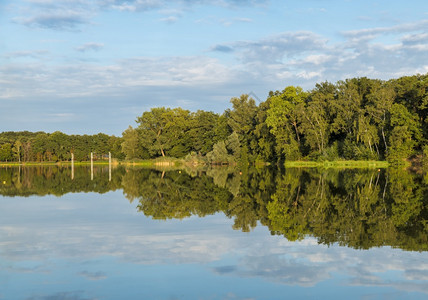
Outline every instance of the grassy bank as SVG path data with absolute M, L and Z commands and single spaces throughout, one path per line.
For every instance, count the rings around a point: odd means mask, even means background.
M 387 168 L 390 164 L 385 161 L 325 161 L 321 162 L 311 161 L 286 161 L 284 164 L 285 167 L 292 167 L 301 168 L 305 167 L 332 168 Z M 123 161 L 113 160 L 112 164 L 116 165 L 145 167 L 162 168 L 175 168 L 189 164 L 181 159 L 171 158 L 160 158 L 148 160 L 128 160 Z M 15 166 L 68 166 L 72 165 L 70 161 L 64 161 L 60 162 L 27 162 L 23 163 L 13 162 L 0 162 L 0 167 Z M 74 166 L 90 166 L 91 162 L 90 161 L 74 162 Z M 94 161 L 93 165 L 108 165 L 109 161 Z M 262 166 L 260 163 L 258 166 Z
M 324 161 L 320 162 L 312 161 L 286 161 L 284 165 L 287 167 L 307 167 L 330 168 L 387 168 L 390 164 L 386 161 L 356 161 L 348 160 L 346 161 Z

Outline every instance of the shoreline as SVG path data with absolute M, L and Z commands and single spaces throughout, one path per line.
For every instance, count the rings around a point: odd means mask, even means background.
M 390 162 L 384 161 L 356 161 L 349 160 L 345 161 L 324 161 L 320 162 L 314 161 L 287 161 L 283 164 L 286 168 L 297 167 L 295 168 L 309 167 L 307 168 L 313 167 L 320 168 L 387 168 L 391 166 Z
M 387 168 L 392 165 L 386 161 L 354 161 L 350 160 L 344 161 L 338 161 L 324 161 L 320 162 L 314 161 L 285 161 L 284 167 L 289 168 L 321 168 Z M 168 158 L 166 159 L 157 159 L 137 161 L 113 161 L 111 165 L 116 166 L 120 165 L 127 166 L 135 166 L 158 167 L 168 167 L 182 165 L 186 165 L 186 161 L 173 158 Z M 14 162 L 0 162 L 0 167 L 25 166 L 71 166 L 71 161 L 61 161 L 59 162 L 20 162 L 22 163 Z M 90 161 L 74 162 L 74 166 L 90 166 L 91 162 Z M 109 165 L 109 161 L 94 161 L 92 165 Z

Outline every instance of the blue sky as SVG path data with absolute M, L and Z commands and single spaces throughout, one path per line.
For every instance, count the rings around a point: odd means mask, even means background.
M 335 82 L 346 78 L 367 76 L 373 78 L 387 79 L 428 72 L 428 1 L 326 0 L 277 1 L 271 0 L 127 0 L 7 0 L 0 3 L 0 131 L 23 130 L 52 132 L 58 130 L 71 134 L 90 134 L 102 132 L 119 136 L 130 125 L 135 126 L 135 119 L 150 108 L 159 106 L 180 107 L 194 111 L 201 109 L 220 113 L 230 107 L 230 98 L 246 93 L 254 94 L 263 102 L 270 90 L 280 90 L 289 85 L 298 85 L 308 90 L 314 87 L 315 83 L 325 81 Z

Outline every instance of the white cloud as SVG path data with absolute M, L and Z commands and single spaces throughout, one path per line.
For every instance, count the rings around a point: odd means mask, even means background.
M 105 272 L 97 271 L 99 272 L 82 271 L 83 272 L 79 272 L 78 275 L 86 278 L 90 280 L 102 280 L 107 278 L 106 274 Z
M 347 31 L 342 33 L 342 35 L 348 38 L 352 38 L 371 37 L 377 36 L 383 34 L 396 34 L 417 31 L 422 30 L 426 30 L 428 24 L 428 20 L 423 20 L 417 22 L 409 23 L 405 23 L 393 26 L 387 27 L 381 27 L 362 29 Z
M 234 49 L 241 52 L 241 58 L 244 62 L 261 61 L 271 63 L 279 63 L 286 59 L 302 55 L 305 53 L 312 53 L 325 50 L 327 40 L 326 40 L 315 34 L 310 32 L 297 32 L 291 33 L 288 32 L 262 39 L 258 41 L 246 41 L 235 43 L 233 46 Z
M 230 97 L 254 90 L 254 85 L 251 80 L 246 80 L 248 74 L 232 67 L 227 67 L 215 59 L 204 57 L 161 57 L 159 58 L 136 58 L 123 60 L 107 66 L 77 62 L 72 65 L 61 65 L 54 67 L 48 63 L 11 63 L 0 66 L 0 85 L 3 91 L 0 95 L 0 118 L 3 130 L 40 130 L 51 132 L 58 130 L 82 134 L 102 132 L 119 135 L 130 125 L 134 123 L 135 117 L 143 112 L 143 108 L 160 106 L 177 107 L 185 104 L 187 109 L 194 110 L 202 109 L 222 112 L 229 104 Z M 131 109 L 139 106 L 141 110 Z M 72 115 L 62 115 L 64 112 Z M 73 119 L 80 122 L 72 122 Z
M 418 33 L 406 35 L 403 36 L 402 39 L 403 44 L 413 45 L 416 44 L 424 43 L 424 44 L 428 43 L 428 33 L 426 32 L 422 33 Z
M 168 16 L 170 17 L 161 18 L 160 21 L 170 24 L 172 24 L 178 21 L 179 18 L 175 16 Z
M 54 123 L 59 122 L 63 122 L 67 121 L 76 120 L 77 118 L 75 114 L 73 113 L 50 113 L 46 114 L 42 117 L 46 117 L 46 119 L 48 122 L 52 122 Z
M 6 53 L 5 52 L 2 56 L 7 59 L 26 58 L 41 59 L 49 53 L 47 50 L 37 50 L 33 51 L 18 51 Z
M 135 12 L 141 12 L 155 10 L 165 11 L 166 10 L 171 10 L 171 7 L 176 7 L 186 9 L 190 6 L 201 5 L 207 4 L 226 7 L 234 9 L 238 7 L 264 5 L 268 2 L 265 0 L 235 0 L 231 1 L 219 0 L 199 0 L 195 1 L 191 0 L 176 0 L 172 1 L 162 0 L 99 0 L 95 1 L 91 4 L 89 1 L 77 0 L 60 0 L 56 1 L 48 0 L 32 0 L 29 2 L 38 7 L 53 7 L 57 8 L 59 7 L 63 8 L 76 6 L 83 7 L 89 7 L 96 10 L 105 9 L 111 9 L 120 11 Z
M 297 73 L 297 76 L 304 79 L 312 79 L 314 78 L 321 79 L 321 72 L 317 72 L 311 71 L 313 72 L 307 72 L 304 71 Z
M 314 55 L 309 55 L 302 59 L 301 60 L 302 63 L 307 63 L 316 65 L 320 65 L 329 61 L 333 58 L 332 57 L 331 55 L 321 54 L 312 54 Z
M 81 25 L 92 23 L 90 20 L 96 8 L 93 2 L 81 0 L 60 0 L 56 1 L 48 0 L 32 0 L 27 2 L 27 5 L 22 5 L 17 12 L 21 15 L 14 18 L 13 21 L 29 27 L 33 27 L 47 29 L 73 31 L 78 31 Z
M 132 3 L 128 2 L 118 4 L 114 4 L 110 7 L 116 10 L 123 11 L 125 11 L 133 12 L 151 10 L 155 8 L 159 8 L 161 3 L 157 3 L 160 1 L 136 1 Z
M 30 27 L 39 27 L 48 29 L 61 30 L 75 30 L 79 26 L 88 22 L 85 17 L 78 13 L 70 12 L 71 13 L 49 14 L 43 14 L 37 15 L 33 17 L 27 18 L 16 18 L 15 21 Z
M 47 64 L 11 64 L 0 67 L 0 78 L 4 83 L 3 88 L 14 90 L 16 97 L 21 97 L 33 95 L 41 96 L 52 95 L 60 98 L 102 94 L 106 92 L 123 93 L 127 87 L 162 86 L 189 86 L 225 84 L 230 80 L 236 79 L 236 71 L 221 64 L 218 60 L 205 57 L 165 57 L 161 58 L 135 58 L 120 61 L 113 65 L 104 66 L 85 64 L 66 65 L 53 68 Z M 93 45 L 83 47 L 92 49 Z
M 236 23 L 252 23 L 253 21 L 252 19 L 248 18 L 234 18 L 230 19 L 221 19 L 219 22 L 223 25 L 228 27 Z
M 100 43 L 90 42 L 92 43 L 87 43 L 80 46 L 75 49 L 80 52 L 93 51 L 97 51 L 101 50 L 104 46 L 104 44 Z
M 312 88 L 316 82 L 327 80 L 334 81 L 348 78 L 364 76 L 382 79 L 388 79 L 423 72 L 428 68 L 428 37 L 425 29 L 428 21 L 422 21 L 413 23 L 387 27 L 356 30 L 343 33 L 345 40 L 341 42 L 331 42 L 321 36 L 308 32 L 284 33 L 254 41 L 241 41 L 213 46 L 210 51 L 229 53 L 235 56 L 241 63 L 241 67 L 252 73 L 254 78 L 268 79 L 274 85 L 282 79 L 291 79 L 288 84 L 297 84 L 307 88 Z M 393 35 L 397 41 L 393 44 L 379 42 L 377 38 L 386 35 Z

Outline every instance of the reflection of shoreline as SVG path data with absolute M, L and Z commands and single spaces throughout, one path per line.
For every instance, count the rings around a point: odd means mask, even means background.
M 229 167 L 223 168 L 209 168 L 197 172 L 167 171 L 158 171 L 145 168 L 119 166 L 110 171 L 108 166 L 94 166 L 93 171 L 87 166 L 76 167 L 73 176 L 69 167 L 52 166 L 46 167 L 33 167 L 0 169 L 0 194 L 7 196 L 55 195 L 61 196 L 67 193 L 86 192 L 105 193 L 109 191 L 122 190 L 125 196 L 130 202 L 137 201 L 137 210 L 154 219 L 183 219 L 195 215 L 202 217 L 220 212 L 233 219 L 233 229 L 247 232 L 252 230 L 260 223 L 268 228 L 272 234 L 284 236 L 291 241 L 303 239 L 308 235 L 317 237 L 318 242 L 329 245 L 336 243 L 358 249 L 365 249 L 387 245 L 407 250 L 428 251 L 428 247 L 425 234 L 427 207 L 424 197 L 426 189 L 418 175 L 395 169 L 371 169 L 355 170 L 289 168 L 281 170 L 267 168 L 244 170 Z
M 330 168 L 353 168 L 351 169 L 360 168 L 366 169 L 375 168 L 388 168 L 390 164 L 386 161 L 369 161 L 341 160 L 336 161 L 318 161 L 320 162 L 314 161 L 287 161 L 284 163 L 285 167 L 304 167 L 309 168 L 313 167 Z
M 85 192 L 94 192 L 103 193 L 121 188 L 121 174 L 120 167 L 112 167 L 112 174 L 118 174 L 114 182 L 109 182 L 110 169 L 108 164 L 94 164 L 93 169 L 90 165 L 78 165 L 73 168 L 69 164 L 68 166 L 58 165 L 38 165 L 24 166 L 0 168 L 0 194 L 4 196 L 23 196 L 40 195 L 38 196 L 51 195 L 61 196 L 68 193 Z
M 7 163 L 1 162 L 0 164 L 0 168 L 5 167 L 19 167 L 17 166 L 27 167 L 42 166 L 40 167 L 53 166 L 65 167 L 73 165 L 71 161 L 62 161 L 60 162 L 30 162 L 14 163 L 16 162 L 11 163 Z M 77 166 L 90 166 L 91 162 L 90 161 L 76 162 L 75 160 L 74 165 Z M 108 160 L 106 161 L 94 161 L 93 164 L 96 165 L 107 165 L 109 164 Z M 120 164 L 117 162 L 112 164 L 116 166 Z

